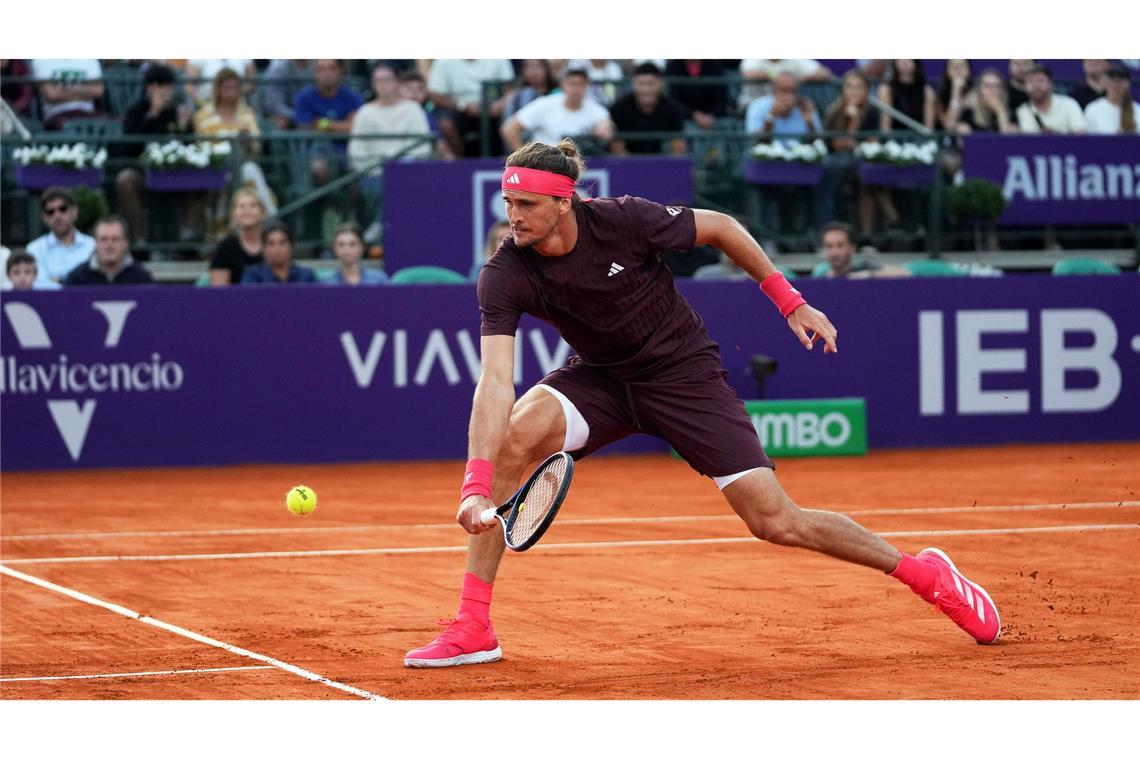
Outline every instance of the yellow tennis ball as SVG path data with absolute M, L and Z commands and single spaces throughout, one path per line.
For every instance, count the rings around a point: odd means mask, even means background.
M 313 490 L 303 485 L 299 485 L 292 488 L 288 493 L 286 497 L 286 506 L 292 513 L 298 516 L 303 516 L 310 513 L 316 508 L 317 502 L 317 495 Z

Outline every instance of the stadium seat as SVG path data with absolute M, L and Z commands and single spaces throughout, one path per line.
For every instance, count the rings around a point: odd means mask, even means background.
M 1114 263 L 1088 258 L 1071 258 L 1058 261 L 1052 268 L 1052 274 L 1060 276 L 1077 275 L 1110 275 L 1119 274 L 1121 270 Z
M 906 262 L 905 267 L 914 277 L 961 277 L 968 276 L 960 268 L 949 262 L 936 259 L 917 259 Z
M 776 267 L 779 272 L 783 274 L 787 280 L 797 279 L 798 275 L 791 269 L 785 266 L 779 265 L 777 263 Z
M 467 279 L 459 273 L 446 268 L 428 265 L 405 267 L 392 275 L 391 280 L 392 284 L 449 284 L 468 283 Z
M 813 278 L 825 278 L 830 270 L 830 264 L 826 261 L 821 261 L 812 270 L 810 276 Z
M 193 283 L 195 287 L 208 287 L 210 284 L 209 271 L 202 273 Z

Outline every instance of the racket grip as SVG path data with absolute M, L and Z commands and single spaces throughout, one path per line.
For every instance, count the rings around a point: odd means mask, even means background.
M 485 525 L 493 524 L 497 515 L 497 511 L 492 507 L 481 512 L 480 517 L 481 522 Z

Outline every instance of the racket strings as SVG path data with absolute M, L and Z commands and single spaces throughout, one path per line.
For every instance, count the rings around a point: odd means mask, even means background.
M 511 543 L 518 545 L 529 539 L 542 525 L 544 520 L 555 505 L 567 473 L 567 466 L 564 459 L 559 458 L 553 461 L 536 476 L 527 491 L 521 495 L 514 517 L 508 531 Z

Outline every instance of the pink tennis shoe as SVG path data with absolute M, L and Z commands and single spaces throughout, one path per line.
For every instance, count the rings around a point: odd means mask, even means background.
M 946 615 L 980 644 L 994 644 L 1000 638 L 1001 628 L 998 610 L 989 595 L 984 589 L 961 574 L 947 555 L 937 548 L 927 548 L 917 554 L 916 559 L 938 568 L 938 578 L 923 598 L 934 605 L 936 609 Z
M 461 613 L 455 617 L 438 621 L 442 625 L 446 626 L 444 631 L 427 646 L 412 650 L 406 653 L 404 661 L 405 666 L 418 668 L 443 667 L 494 662 L 501 659 L 502 653 L 490 621 L 485 627 L 465 614 Z

